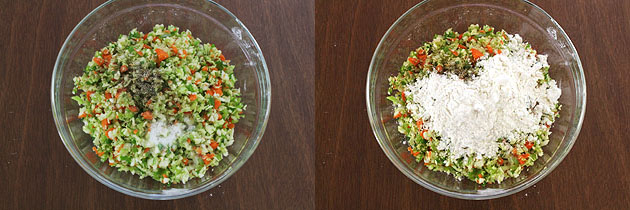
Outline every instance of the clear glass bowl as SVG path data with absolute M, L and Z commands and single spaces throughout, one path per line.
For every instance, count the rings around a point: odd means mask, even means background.
M 531 186 L 549 174 L 566 156 L 575 142 L 582 124 L 586 102 L 586 86 L 580 59 L 571 41 L 560 26 L 542 9 L 528 1 L 478 0 L 448 1 L 426 0 L 411 8 L 394 23 L 382 38 L 373 56 L 367 79 L 366 96 L 370 122 L 376 138 L 386 155 L 398 169 L 415 182 L 430 190 L 448 196 L 465 199 L 487 199 L 500 197 L 512 194 Z M 490 25 L 498 29 L 504 29 L 511 34 L 519 34 L 540 53 L 549 55 L 550 76 L 557 81 L 563 95 L 558 99 L 563 106 L 559 118 L 553 126 L 549 144 L 544 147 L 544 156 L 537 160 L 533 166 L 523 171 L 519 177 L 507 179 L 500 184 L 489 184 L 484 187 L 468 180 L 458 181 L 452 176 L 445 173 L 428 170 L 423 164 L 419 164 L 412 160 L 406 146 L 402 144 L 403 135 L 398 132 L 396 122 L 392 120 L 393 110 L 392 104 L 386 100 L 389 76 L 395 76 L 410 52 L 425 42 L 432 40 L 435 34 L 441 34 L 449 28 L 462 32 L 471 24 Z
M 59 53 L 52 76 L 51 95 L 53 116 L 61 139 L 72 156 L 85 171 L 98 181 L 113 189 L 128 195 L 149 199 L 165 200 L 186 197 L 203 192 L 221 183 L 238 170 L 254 152 L 265 130 L 270 108 L 270 80 L 266 64 L 259 46 L 245 26 L 228 10 L 214 2 L 201 0 L 175 0 L 141 1 L 122 0 L 120 1 L 108 1 L 87 15 L 74 29 L 67 38 Z M 133 28 L 146 32 L 151 30 L 155 24 L 173 25 L 190 30 L 205 43 L 214 43 L 236 67 L 235 75 L 238 80 L 237 85 L 242 90 L 242 98 L 247 107 L 244 119 L 240 120 L 236 127 L 234 144 L 228 148 L 230 155 L 221 161 L 220 165 L 207 172 L 203 178 L 195 178 L 184 184 L 175 184 L 168 187 L 150 178 L 139 179 L 139 176 L 126 172 L 120 172 L 99 160 L 91 150 L 93 138 L 82 131 L 82 121 L 76 119 L 79 107 L 71 98 L 73 85 L 72 78 L 81 74 L 95 52 L 108 43 L 117 40 L 119 34 L 126 34 Z

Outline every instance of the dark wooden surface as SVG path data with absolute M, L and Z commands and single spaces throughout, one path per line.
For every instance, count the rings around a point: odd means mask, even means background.
M 565 159 L 552 173 L 532 187 L 514 195 L 488 201 L 469 201 L 449 198 L 430 191 L 413 182 L 396 169 L 383 152 L 373 136 L 366 111 L 365 94 L 365 85 L 368 68 L 372 55 L 381 37 L 396 19 L 419 1 L 415 0 L 366 0 L 346 1 L 320 0 L 315 2 L 316 30 L 316 80 L 315 84 L 316 116 L 316 205 L 318 209 L 469 209 L 610 209 L 630 206 L 630 141 L 628 137 L 630 113 L 629 104 L 630 86 L 630 49 L 630 1 L 578 0 L 533 1 L 547 11 L 567 32 L 579 52 L 584 68 L 587 84 L 587 110 L 582 130 L 574 147 Z
M 237 0 L 223 0 L 217 1 L 234 13 L 249 28 L 261 47 L 268 63 L 272 84 L 272 109 L 267 129 L 261 143 L 249 160 L 240 170 L 220 186 L 195 196 L 173 201 L 153 201 L 136 198 L 119 193 L 96 181 L 80 168 L 63 146 L 54 124 L 50 104 L 50 79 L 57 54 L 67 35 L 82 18 L 104 1 L 100 0 L 34 1 L 17 1 L 1 0 L 0 5 L 0 137 L 0 209 L 285 209 L 314 208 L 314 128 L 312 124 L 314 116 L 314 26 L 313 1 L 276 0 L 259 1 Z

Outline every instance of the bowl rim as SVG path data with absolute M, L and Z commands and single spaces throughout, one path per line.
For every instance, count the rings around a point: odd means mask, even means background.
M 396 151 L 390 149 L 382 139 L 388 139 L 377 132 L 379 128 L 376 113 L 370 102 L 372 93 L 370 81 L 375 70 L 374 68 L 377 54 L 383 47 L 384 41 L 390 34 L 394 28 L 413 11 L 432 0 L 424 0 L 409 9 L 392 24 L 383 36 L 376 47 L 369 66 L 366 83 L 366 98 L 367 112 L 372 130 L 377 142 L 388 158 L 403 174 L 421 186 L 439 194 L 460 199 L 475 200 L 482 200 L 498 198 L 514 194 L 528 188 L 544 178 L 559 165 L 570 151 L 576 141 L 581 129 L 585 114 L 586 106 L 586 83 L 580 58 L 576 49 L 571 40 L 560 25 L 545 11 L 540 7 L 533 3 L 526 0 L 521 0 L 521 2 L 529 5 L 543 14 L 549 19 L 558 30 L 558 34 L 568 41 L 567 45 L 571 51 L 575 53 L 576 62 L 580 74 L 576 84 L 582 84 L 583 88 L 582 92 L 575 92 L 583 98 L 578 105 L 582 108 L 578 110 L 579 114 L 578 124 L 575 129 L 575 135 L 568 142 L 566 153 L 558 153 L 558 161 L 554 162 L 546 166 L 547 170 L 541 171 L 531 179 L 512 188 L 485 194 L 470 194 L 448 191 L 436 186 L 408 171 L 408 167 L 396 158 Z
M 196 188 L 183 191 L 185 193 L 172 193 L 154 194 L 136 191 L 121 187 L 118 183 L 111 181 L 99 174 L 93 171 L 87 162 L 78 152 L 74 152 L 71 148 L 72 146 L 68 139 L 72 140 L 72 137 L 67 135 L 62 131 L 64 127 L 64 120 L 56 114 L 59 110 L 56 104 L 55 93 L 55 76 L 60 69 L 62 53 L 66 50 L 67 45 L 79 27 L 96 12 L 112 3 L 121 0 L 110 0 L 95 8 L 89 13 L 77 24 L 66 38 L 60 50 L 56 59 L 51 79 L 51 85 L 50 90 L 52 113 L 58 133 L 65 147 L 73 158 L 85 172 L 102 184 L 121 193 L 134 197 L 153 200 L 166 200 L 177 199 L 192 196 L 206 191 L 222 183 L 230 177 L 244 165 L 251 156 L 258 146 L 265 132 L 269 118 L 271 101 L 271 86 L 269 73 L 267 64 L 262 51 L 259 45 L 249 30 L 236 16 L 223 6 L 211 0 L 202 0 L 215 6 L 235 20 L 238 26 L 243 28 L 242 34 L 252 40 L 254 49 L 258 53 L 261 60 L 263 73 L 262 77 L 259 81 L 263 89 L 262 97 L 267 99 L 265 103 L 261 103 L 262 112 L 258 115 L 263 117 L 262 122 L 257 122 L 260 132 L 255 138 L 252 138 L 248 141 L 253 141 L 251 152 L 240 152 L 239 157 L 243 160 L 230 166 L 216 179 Z

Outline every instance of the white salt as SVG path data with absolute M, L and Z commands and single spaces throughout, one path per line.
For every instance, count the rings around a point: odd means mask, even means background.
M 160 144 L 167 146 L 173 143 L 177 138 L 179 136 L 183 133 L 186 126 L 182 123 L 172 124 L 168 124 L 163 121 L 158 121 L 151 124 L 149 133 L 148 134 L 148 140 L 149 146 L 156 146 Z

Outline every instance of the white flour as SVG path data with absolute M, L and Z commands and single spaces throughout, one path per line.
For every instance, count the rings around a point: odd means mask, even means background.
M 556 103 L 561 93 L 557 87 L 555 81 L 538 86 L 537 80 L 543 79 L 543 74 L 540 69 L 548 66 L 546 54 L 535 56 L 526 51 L 520 35 L 511 36 L 504 52 L 492 57 L 483 57 L 476 65 L 482 68 L 478 76 L 470 81 L 464 81 L 455 76 L 432 73 L 428 76 L 409 85 L 405 93 L 408 97 L 406 106 L 414 119 L 424 118 L 424 127 L 437 131 L 441 135 L 443 140 L 437 148 L 441 150 L 450 150 L 450 154 L 455 158 L 475 154 L 477 158 L 495 156 L 499 145 L 496 141 L 500 138 L 514 139 L 519 136 L 518 132 L 533 132 L 545 126 L 540 123 L 543 112 L 549 114 Z

